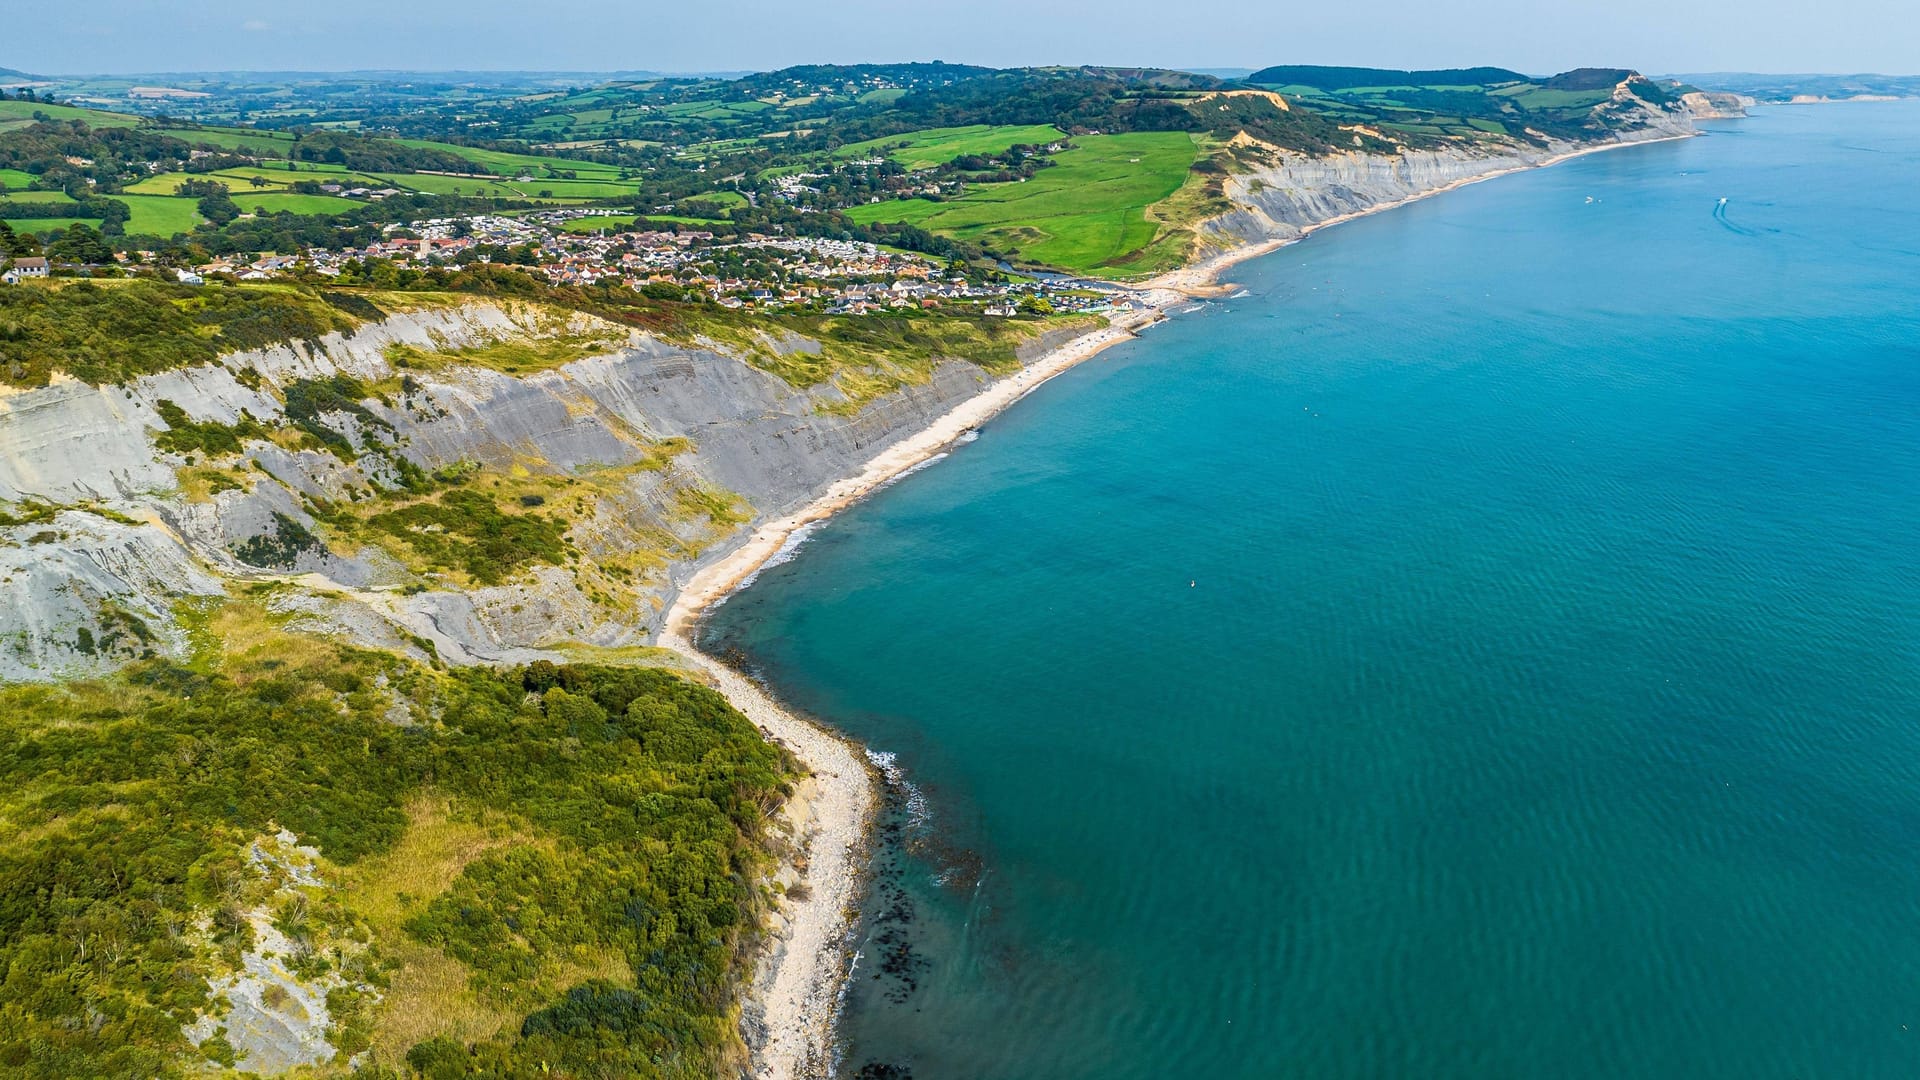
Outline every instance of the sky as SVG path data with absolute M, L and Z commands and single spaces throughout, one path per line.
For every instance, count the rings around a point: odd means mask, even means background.
M 941 60 L 997 66 L 1064 64 L 1226 68 L 1301 63 L 1420 68 L 1490 64 L 1542 75 L 1580 66 L 1631 67 L 1651 74 L 1710 71 L 1920 73 L 1920 5 L 1908 0 L 1750 0 L 1734 5 L 1646 0 L 1374 0 L 1361 4 L 1243 0 L 733 0 L 721 3 L 645 0 L 88 0 L 82 5 L 33 0 L 3 0 L 0 66 L 42 74 L 226 70 L 648 70 L 670 72 L 765 70 L 796 64 Z

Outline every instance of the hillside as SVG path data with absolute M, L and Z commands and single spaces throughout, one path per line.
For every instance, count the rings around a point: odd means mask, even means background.
M 187 237 L 210 252 L 327 246 L 325 230 L 389 226 L 407 216 L 490 211 L 519 216 L 549 208 L 632 216 L 605 225 L 636 230 L 711 222 L 718 228 L 861 239 L 989 264 L 1003 262 L 1125 279 L 1170 270 L 1192 257 L 1202 222 L 1225 211 L 1223 178 L 1258 164 L 1262 155 L 1459 150 L 1484 153 L 1603 141 L 1685 121 L 1687 106 L 1668 88 L 1624 69 L 1581 69 L 1541 80 L 1496 67 L 1413 72 L 1358 68 L 1268 67 L 1241 81 L 1176 71 L 1098 67 L 1003 69 L 920 62 L 913 64 L 798 67 L 739 78 L 633 78 L 559 91 L 504 84 L 476 97 L 450 82 L 418 101 L 301 110 L 300 115 L 243 127 L 84 108 L 36 99 L 0 101 L 0 219 L 43 236 L 79 224 L 148 249 Z

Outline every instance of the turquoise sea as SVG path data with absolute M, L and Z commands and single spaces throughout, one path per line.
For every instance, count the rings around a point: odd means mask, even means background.
M 893 757 L 894 796 L 846 1018 L 844 1075 L 887 1063 L 921 1080 L 1211 1077 L 1920 1077 L 1920 102 L 1769 109 L 1690 141 L 1625 149 L 1489 182 L 1321 233 L 1233 273 L 1248 293 L 1183 315 L 1047 385 L 950 455 L 836 519 L 711 616 L 705 644 L 741 656 L 785 698 Z

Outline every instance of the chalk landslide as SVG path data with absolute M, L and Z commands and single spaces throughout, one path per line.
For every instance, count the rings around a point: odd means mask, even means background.
M 497 303 L 404 313 L 322 340 L 225 356 L 220 362 L 97 388 L 72 381 L 0 396 L 0 507 L 56 506 L 54 517 L 0 528 L 0 679 L 45 680 L 102 671 L 143 655 L 183 656 L 191 645 L 180 612 L 238 581 L 283 580 L 279 608 L 355 641 L 423 653 L 423 641 L 450 662 L 525 661 L 561 644 L 620 646 L 650 643 L 675 590 L 700 562 L 748 535 L 752 522 L 717 521 L 689 509 L 688 494 L 722 492 L 742 499 L 756 520 L 786 513 L 992 381 L 980 367 L 956 360 L 938 364 L 927 379 L 852 409 L 832 385 L 798 388 L 722 347 L 687 347 L 576 315 L 562 326 Z M 583 564 L 647 549 L 669 551 L 615 603 L 590 596 L 572 567 L 539 567 L 498 586 L 454 590 L 420 578 L 379 548 L 312 544 L 270 571 L 241 560 L 251 539 L 282 540 L 293 526 L 325 538 L 310 500 L 349 501 L 394 484 L 401 457 L 427 471 L 478 464 L 486 475 L 596 478 L 585 509 L 568 515 Z M 190 459 L 155 446 L 163 400 L 197 421 L 284 421 L 281 391 L 298 380 L 321 380 L 347 374 L 385 395 L 363 403 L 376 421 L 340 412 L 322 418 L 354 441 L 354 460 L 257 438 L 223 468 L 239 485 L 191 496 L 181 481 Z M 584 332 L 607 336 L 605 352 L 537 373 L 516 375 L 473 365 L 401 370 L 390 359 L 398 345 L 443 355 L 506 338 Z M 1023 363 L 1074 335 L 1056 332 L 1023 345 Z M 785 351 L 819 348 L 797 336 L 774 344 Z

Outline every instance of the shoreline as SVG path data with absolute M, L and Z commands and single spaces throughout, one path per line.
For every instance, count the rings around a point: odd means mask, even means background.
M 965 435 L 1055 377 L 1169 317 L 1176 304 L 1218 296 L 1232 287 L 1219 279 L 1228 269 L 1303 240 L 1315 232 L 1481 182 L 1601 152 L 1695 137 L 1674 135 L 1576 148 L 1535 162 L 1497 169 L 1300 227 L 1298 235 L 1244 244 L 1128 287 L 1148 294 L 1147 308 L 1050 351 L 1006 378 L 991 383 L 925 427 L 880 450 L 858 473 L 835 482 L 801 509 L 755 527 L 746 540 L 696 571 L 675 594 L 655 643 L 681 653 L 768 736 L 794 753 L 811 774 L 817 790 L 789 798 L 780 816 L 806 857 L 787 869 L 812 893 L 806 900 L 783 903 L 779 929 L 770 931 L 741 1009 L 762 1034 L 752 1051 L 752 1075 L 767 1080 L 797 1080 L 828 1075 L 836 1059 L 835 1027 L 854 948 L 851 935 L 856 924 L 878 798 L 876 778 L 862 748 L 830 728 L 785 709 L 752 680 L 696 647 L 693 639 L 700 614 L 744 585 L 804 527 L 827 519 L 949 448 Z

